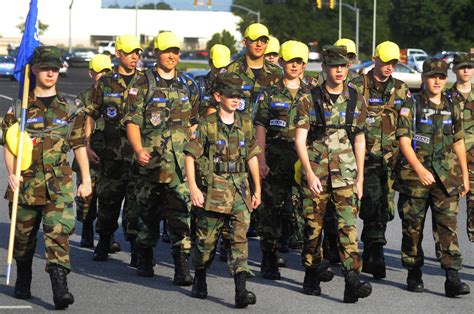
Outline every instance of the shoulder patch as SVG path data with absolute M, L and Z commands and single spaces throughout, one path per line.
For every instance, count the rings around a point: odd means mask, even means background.
M 402 116 L 408 116 L 410 112 L 410 109 L 408 108 L 401 108 L 399 114 Z

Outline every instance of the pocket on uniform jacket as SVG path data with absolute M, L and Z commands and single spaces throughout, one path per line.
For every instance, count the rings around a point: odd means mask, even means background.
M 72 178 L 72 169 L 68 166 L 60 166 L 56 167 L 53 167 L 53 172 L 55 177 L 53 187 L 54 185 L 55 193 L 58 194 L 64 194 L 71 193 L 71 200 L 72 198 L 73 189 Z M 52 194 L 51 197 L 54 201 L 54 198 Z

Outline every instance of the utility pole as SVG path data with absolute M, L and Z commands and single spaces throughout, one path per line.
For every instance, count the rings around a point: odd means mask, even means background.
M 376 14 L 377 0 L 374 0 L 374 3 L 373 8 L 374 6 L 373 13 L 373 33 L 372 50 L 372 56 L 376 55 L 375 54 L 376 38 Z
M 72 8 L 74 1 L 75 0 L 71 0 L 71 2 L 69 8 L 69 30 L 68 47 L 68 52 L 71 53 L 72 53 L 72 13 L 71 15 Z

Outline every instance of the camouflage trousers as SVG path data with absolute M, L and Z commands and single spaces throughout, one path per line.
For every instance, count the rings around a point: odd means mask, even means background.
M 322 231 L 324 227 L 324 218 L 332 203 L 337 221 L 338 248 L 342 266 L 346 270 L 353 270 L 359 272 L 361 268 L 361 259 L 358 248 L 358 238 L 356 221 L 358 212 L 354 186 L 350 185 L 345 187 L 337 188 L 332 188 L 328 181 L 328 185 L 323 187 L 323 192 L 317 197 L 312 200 L 310 191 L 305 185 L 304 190 L 305 197 L 303 201 L 303 206 L 305 222 L 304 237 L 304 241 L 302 253 L 302 263 L 305 268 L 314 268 L 323 260 L 322 247 Z
M 398 210 L 402 223 L 402 241 L 401 256 L 403 266 L 407 268 L 422 267 L 424 263 L 424 256 L 422 246 L 424 224 L 428 207 L 432 209 L 432 217 L 433 235 L 435 242 L 435 247 L 436 255 L 443 269 L 461 269 L 462 263 L 462 258 L 458 243 L 457 232 L 458 196 L 448 196 L 442 186 L 438 178 L 436 183 L 430 186 L 424 198 L 417 198 L 400 193 L 398 203 Z
M 98 213 L 96 227 L 96 232 L 99 234 L 112 235 L 118 228 L 118 222 L 123 202 L 122 225 L 125 237 L 128 241 L 136 236 L 137 232 L 138 216 L 136 212 L 136 205 L 134 193 L 135 189 L 135 181 L 129 178 L 128 173 L 124 173 L 120 178 L 113 178 L 102 173 L 98 179 L 96 186 L 96 191 L 98 199 Z
M 168 184 L 152 182 L 138 176 L 135 182 L 135 188 L 136 202 L 138 210 L 138 222 L 137 245 L 144 248 L 151 247 L 155 247 L 159 239 L 159 223 L 164 217 L 167 222 L 167 229 L 172 245 L 172 254 L 183 251 L 188 254 L 191 250 L 190 229 L 190 206 L 189 191 L 187 182 L 173 182 Z
M 71 269 L 69 251 L 70 253 L 69 240 L 69 236 L 74 233 L 75 227 L 75 214 L 72 202 L 53 203 L 51 200 L 47 200 L 47 205 L 31 205 L 19 204 L 18 208 L 15 235 L 14 254 L 15 261 L 25 261 L 30 259 L 34 256 L 37 240 L 37 234 L 42 220 L 43 226 L 43 233 L 45 244 L 45 254 L 47 262 L 46 269 L 53 264 L 61 265 L 69 270 Z M 9 202 L 10 216 L 13 203 Z
M 392 170 L 382 163 L 382 159 L 376 161 L 373 157 L 365 161 L 364 172 L 364 194 L 361 201 L 360 216 L 364 223 L 361 238 L 365 245 L 378 244 L 386 245 L 387 241 L 385 235 L 386 228 L 389 221 L 393 220 L 396 208 L 394 199 L 395 195 L 395 191 L 393 188 L 393 179 Z
M 293 196 L 300 197 L 294 179 L 294 165 L 297 159 L 297 156 L 292 143 L 279 140 L 268 141 L 266 148 L 266 158 L 270 171 L 267 177 L 263 180 L 262 189 L 263 194 L 262 197 L 263 205 L 258 210 L 258 232 L 261 238 L 261 249 L 268 252 L 277 251 L 280 247 L 280 239 L 282 235 L 282 223 L 291 223 L 293 216 Z
M 195 268 L 209 268 L 215 255 L 217 241 L 221 232 L 224 231 L 227 233 L 227 239 L 230 245 L 228 249 L 228 264 L 230 269 L 233 274 L 243 271 L 247 272 L 249 270 L 247 262 L 248 256 L 248 241 L 246 235 L 250 222 L 250 213 L 245 204 L 242 198 L 238 198 L 233 205 L 232 214 L 224 214 L 215 212 L 207 211 L 201 208 L 195 208 L 196 218 L 196 238 L 192 250 L 192 261 Z

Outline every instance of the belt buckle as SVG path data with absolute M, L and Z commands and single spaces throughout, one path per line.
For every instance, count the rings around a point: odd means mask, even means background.
M 231 173 L 235 173 L 236 171 L 236 162 L 232 161 L 230 162 L 228 162 L 228 172 Z

